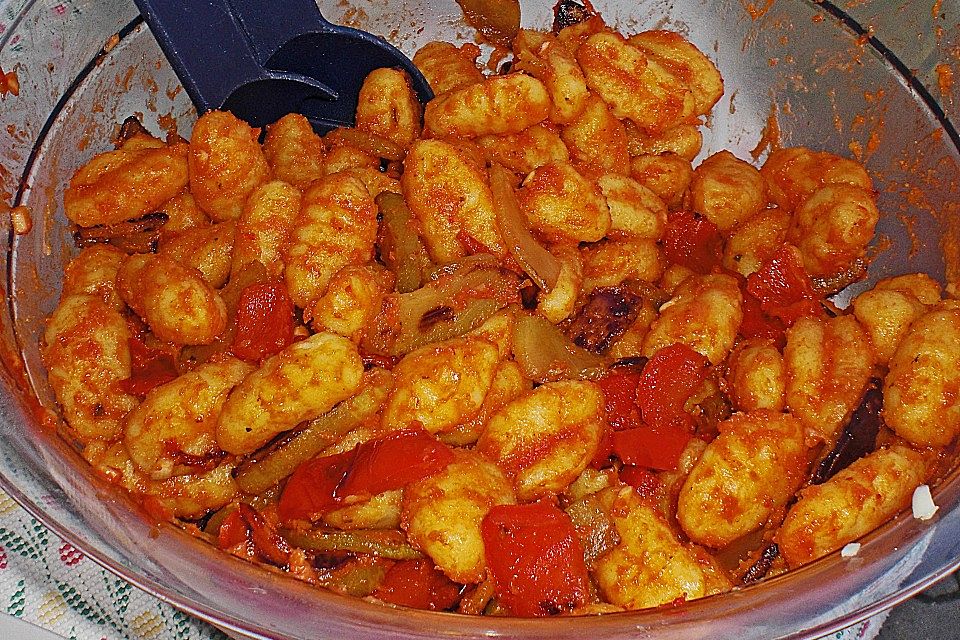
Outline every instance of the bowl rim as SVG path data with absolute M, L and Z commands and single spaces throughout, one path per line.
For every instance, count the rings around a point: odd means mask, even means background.
M 129 582 L 145 592 L 202 620 L 235 633 L 266 640 L 273 637 L 267 629 L 251 630 L 251 624 L 238 616 L 216 610 L 179 593 L 171 593 L 161 584 L 115 561 L 108 555 L 101 552 L 95 544 L 88 544 L 41 505 L 33 501 L 10 479 L 0 473 L 0 487 L 38 521 L 86 555 L 98 565 Z M 809 634 L 824 635 L 847 627 L 899 603 L 956 570 L 960 565 L 960 556 L 955 561 L 872 603 L 834 620 L 810 628 L 788 637 L 805 637 Z M 498 630 L 502 634 L 522 636 L 515 626 L 542 625 L 542 621 L 513 618 L 488 619 L 487 625 L 499 626 L 500 620 L 506 620 L 511 628 Z M 404 615 L 429 618 L 432 622 L 449 616 L 461 621 L 465 618 L 456 614 L 426 612 L 404 609 Z M 774 581 L 783 579 L 836 558 L 827 557 L 789 574 L 747 587 L 743 591 L 759 588 Z M 881 535 L 903 518 L 902 514 L 898 518 L 873 531 L 866 539 Z M 615 618 L 646 615 L 652 609 L 639 612 L 626 612 L 606 615 Z M 388 607 L 363 603 L 386 612 L 393 610 Z M 946 483 L 958 482 L 958 475 L 955 471 Z M 337 599 L 346 597 L 321 591 Z M 355 606 L 358 600 L 350 598 L 349 602 Z M 236 562 L 248 564 L 236 558 L 230 558 Z M 185 535 L 181 528 L 170 525 Z M 589 616 L 579 620 L 590 620 Z
M 276 640 L 268 629 L 230 613 L 218 611 L 182 594 L 170 591 L 163 585 L 132 570 L 101 552 L 96 545 L 90 544 L 29 498 L 4 474 L 0 472 L 0 488 L 35 519 L 104 569 L 130 583 L 151 596 L 222 630 L 257 640 Z M 522 638 L 528 635 L 516 625 L 525 627 L 556 625 L 556 618 L 482 617 L 446 612 L 432 612 L 369 602 L 316 587 L 309 587 L 317 592 L 317 598 L 339 601 L 349 607 L 363 607 L 387 617 L 390 612 L 402 611 L 404 616 L 422 619 L 423 623 L 437 622 L 444 619 L 455 620 L 459 623 L 482 620 L 489 629 L 486 635 Z M 783 636 L 783 640 L 806 638 L 821 638 L 855 625 L 902 602 L 960 569 L 960 555 L 955 561 L 925 575 L 873 602 L 832 620 Z M 792 576 L 812 571 L 827 564 L 841 561 L 839 550 L 807 565 L 772 578 L 748 586 L 734 588 L 741 594 L 792 580 Z M 653 613 L 664 612 L 663 607 L 642 610 L 569 617 L 564 622 L 588 623 L 601 619 L 620 619 L 648 616 Z M 883 535 L 911 516 L 908 509 L 861 539 L 864 543 Z M 255 570 L 270 571 L 266 567 L 220 552 L 210 545 L 211 553 L 221 553 L 223 561 L 238 563 Z M 150 519 L 125 490 L 107 484 L 123 494 L 123 498 L 140 517 Z M 722 593 L 684 603 L 678 610 L 709 600 L 722 599 L 727 593 Z M 168 521 L 159 525 L 180 535 L 190 537 L 184 529 Z M 960 467 L 943 480 L 945 484 L 960 483 Z M 301 584 L 295 577 L 283 574 L 286 581 Z M 631 627 L 629 619 L 623 627 Z M 95 482 L 104 483 L 99 477 Z

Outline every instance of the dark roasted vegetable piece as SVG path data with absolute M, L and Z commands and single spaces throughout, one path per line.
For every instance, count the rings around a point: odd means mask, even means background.
M 509 49 L 519 30 L 521 9 L 519 0 L 457 0 L 464 14 L 465 20 L 493 44 Z
M 595 353 L 604 353 L 622 336 L 637 317 L 642 299 L 639 295 L 622 286 L 595 289 L 589 296 L 587 302 L 570 322 L 566 330 L 575 344 Z
M 97 244 L 109 244 L 127 253 L 156 253 L 160 237 L 160 231 L 169 218 L 168 214 L 161 212 L 147 214 L 139 218 L 109 225 L 98 225 L 90 227 L 79 227 L 73 233 L 74 242 L 77 248 L 83 248 Z
M 623 368 L 640 373 L 648 361 L 648 358 L 643 356 L 628 356 L 630 357 L 621 358 L 610 365 L 610 369 Z
M 618 544 L 619 537 L 609 510 L 604 506 L 603 501 L 599 493 L 589 494 L 567 506 L 565 510 L 576 530 L 584 551 L 585 560 L 592 565 L 596 559 L 614 547 Z
M 551 31 L 555 34 L 567 27 L 582 23 L 596 15 L 595 11 L 588 5 L 581 4 L 573 0 L 560 0 L 554 7 L 554 19 Z
M 870 380 L 870 385 L 860 404 L 841 433 L 833 449 L 819 463 L 811 479 L 811 484 L 822 484 L 855 461 L 865 456 L 874 450 L 882 422 L 880 412 L 883 402 L 883 397 L 880 380 L 875 378 Z
M 130 116 L 122 122 L 119 133 L 115 142 L 115 146 L 119 148 L 127 141 L 138 135 L 150 135 L 149 131 L 147 130 L 136 116 Z
M 779 556 L 779 549 L 777 543 L 769 543 L 760 554 L 758 560 L 745 572 L 741 578 L 741 584 L 746 585 L 751 584 L 760 580 L 769 572 L 774 561 Z
M 715 438 L 719 433 L 718 426 L 732 415 L 732 405 L 729 399 L 718 385 L 714 392 L 699 402 L 694 412 L 695 432 L 702 439 L 709 441 Z

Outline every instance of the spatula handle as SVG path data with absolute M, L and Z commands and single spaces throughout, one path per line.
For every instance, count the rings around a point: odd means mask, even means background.
M 200 112 L 220 107 L 235 88 L 256 80 L 262 76 L 263 70 L 257 61 L 244 33 L 232 15 L 226 0 L 196 0 L 189 2 L 172 2 L 168 0 L 135 0 L 141 13 L 194 103 Z
M 284 44 L 300 35 L 311 33 L 327 33 L 334 29 L 333 25 L 324 19 L 315 0 L 227 0 L 238 23 L 245 33 L 259 64 L 264 65 Z
M 192 0 L 188 2 L 165 0 L 135 0 L 140 11 L 199 112 L 230 106 L 227 100 L 239 90 L 278 81 L 291 88 L 299 100 L 310 96 L 325 100 L 337 99 L 335 92 L 317 80 L 299 73 L 264 69 L 247 35 L 234 15 L 228 0 Z M 270 113 L 271 118 L 276 112 L 283 116 L 285 105 L 278 105 Z M 237 113 L 239 117 L 250 118 L 248 113 Z

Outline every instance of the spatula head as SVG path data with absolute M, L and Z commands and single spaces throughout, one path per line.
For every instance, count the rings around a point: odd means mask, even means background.
M 328 97 L 296 83 L 273 80 L 267 83 L 253 83 L 237 89 L 225 102 L 223 106 L 256 126 L 267 124 L 290 112 L 298 112 L 309 118 L 317 130 L 326 131 L 339 127 L 353 125 L 360 90 L 366 76 L 375 69 L 385 67 L 403 69 L 410 77 L 412 86 L 423 104 L 434 97 L 428 83 L 409 59 L 394 47 L 370 34 L 352 29 L 336 27 L 330 32 L 303 34 L 287 42 L 270 58 L 265 66 L 270 70 L 286 72 L 318 80 L 331 90 L 332 97 Z
M 200 113 L 212 109 L 226 109 L 259 128 L 295 111 L 307 116 L 319 132 L 353 124 L 360 89 L 368 73 L 380 67 L 397 67 L 407 72 L 421 103 L 433 98 L 428 82 L 405 55 L 384 40 L 360 30 L 334 25 L 325 20 L 313 0 L 202 0 L 187 3 L 164 0 L 134 0 Z

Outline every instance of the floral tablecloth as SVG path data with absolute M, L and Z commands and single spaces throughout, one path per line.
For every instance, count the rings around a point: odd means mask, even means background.
M 224 634 L 141 591 L 103 569 L 40 524 L 5 494 L 0 491 L 0 611 L 33 623 L 72 640 L 228 640 Z
M 0 491 L 0 612 L 26 620 L 72 640 L 229 640 L 220 631 L 173 608 L 111 574 L 45 528 L 5 494 Z M 829 640 L 871 640 L 879 631 L 884 615 L 830 636 Z

